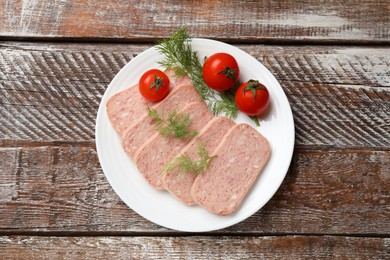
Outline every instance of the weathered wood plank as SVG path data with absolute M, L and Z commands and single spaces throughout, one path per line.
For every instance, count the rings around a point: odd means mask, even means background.
M 229 41 L 256 41 L 261 42 L 275 40 L 285 41 L 298 40 L 304 41 L 319 40 L 354 42 L 389 42 L 389 31 L 390 25 L 388 1 L 384 0 L 350 0 L 341 2 L 336 0 L 326 2 L 309 0 L 293 1 L 202 1 L 200 5 L 199 1 L 110 1 L 98 2 L 61 0 L 63 1 L 35 1 L 31 0 L 17 1 L 8 0 L 0 2 L 0 37 L 39 38 L 69 38 L 122 40 L 133 41 L 149 41 L 156 38 L 168 36 L 184 24 L 194 36 L 222 39 Z
M 275 259 L 317 259 L 321 258 L 342 259 L 388 259 L 390 255 L 390 239 L 386 238 L 334 237 L 330 236 L 294 236 L 272 237 L 209 237 L 202 236 L 186 237 L 66 237 L 41 237 L 7 236 L 0 238 L 0 258 L 9 259 L 59 259 L 90 258 L 141 259 Z
M 390 48 L 374 48 L 332 47 L 328 46 L 310 47 L 247 45 L 237 45 L 265 64 L 280 82 L 286 93 L 292 106 L 296 128 L 297 145 L 302 145 L 367 149 L 389 149 L 390 140 Z M 95 119 L 99 103 L 108 84 L 118 71 L 131 59 L 150 45 L 116 45 L 50 44 L 2 43 L 0 52 L 0 144 L 8 146 L 32 145 L 28 142 L 60 144 L 73 142 L 93 144 Z
M 125 205 L 117 196 L 107 182 L 101 169 L 94 149 L 87 147 L 51 147 L 0 148 L 0 228 L 0 234 L 21 233 L 34 231 L 49 232 L 114 232 L 133 234 L 133 232 L 170 232 L 140 217 Z M 297 150 L 286 178 L 278 192 L 264 208 L 243 222 L 222 231 L 222 233 L 287 234 L 365 234 L 390 235 L 390 192 L 390 151 L 305 151 Z

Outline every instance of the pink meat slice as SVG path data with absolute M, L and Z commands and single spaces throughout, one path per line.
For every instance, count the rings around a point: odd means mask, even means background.
M 199 145 L 203 144 L 207 151 L 212 154 L 226 132 L 236 124 L 233 121 L 224 117 L 215 117 L 207 123 L 207 124 L 192 141 L 181 150 L 180 154 L 185 154 L 195 161 L 199 159 L 198 153 Z M 174 169 L 173 171 L 166 173 L 163 177 L 164 188 L 170 192 L 175 197 L 179 200 L 188 205 L 193 205 L 195 203 L 191 195 L 191 188 L 197 175 L 189 173 L 182 173 L 180 169 Z
M 134 158 L 136 152 L 139 147 L 144 143 L 152 136 L 156 133 L 153 123 L 151 119 L 146 112 L 146 106 L 145 109 L 144 114 L 139 121 L 135 123 L 128 127 L 126 131 L 123 135 L 122 142 L 122 146 L 124 150 L 129 157 Z M 174 111 L 179 111 L 185 107 L 188 104 L 193 102 L 204 103 L 194 89 L 192 85 L 185 84 L 181 84 L 176 86 L 166 98 L 154 106 L 152 107 L 155 109 L 161 114 L 165 115 L 165 117 Z
M 188 85 L 193 83 L 192 82 L 188 76 L 181 76 L 179 77 L 175 76 L 175 73 L 173 69 L 170 69 L 165 71 L 166 75 L 170 78 L 170 84 L 175 86 L 178 85 L 184 84 Z
M 236 210 L 244 199 L 268 160 L 270 155 L 270 147 L 266 138 L 249 125 L 243 124 L 239 124 L 230 129 L 223 138 L 213 154 L 218 156 L 211 161 L 209 166 L 204 173 L 198 176 L 195 180 L 191 190 L 192 197 L 196 203 L 213 213 L 224 215 L 232 213 Z
M 180 139 L 172 137 L 164 137 L 157 133 L 153 136 L 138 149 L 134 157 L 135 164 L 137 165 L 139 171 L 152 186 L 157 189 L 163 189 L 162 174 L 163 167 L 176 156 L 181 149 L 188 143 L 190 142 L 192 138 Z M 199 132 L 213 117 L 213 116 L 204 102 L 194 102 L 187 105 L 181 112 L 189 115 L 191 120 L 190 129 Z
M 108 117 L 112 125 L 117 133 L 122 137 L 125 132 L 126 132 L 127 128 L 140 120 L 140 118 L 146 114 L 146 108 L 149 106 L 155 106 L 162 102 L 157 103 L 151 102 L 143 98 L 138 89 L 138 84 L 133 86 L 115 94 L 107 101 L 106 106 Z M 177 77 L 174 76 L 174 70 L 167 70 L 166 73 L 170 79 L 171 92 L 173 92 L 177 86 L 182 85 L 192 85 L 191 80 L 187 76 Z M 197 92 L 194 89 L 193 92 Z
M 116 132 L 121 136 L 123 135 L 128 126 L 132 125 L 139 120 L 140 116 L 145 114 L 146 108 L 149 106 L 153 106 L 154 103 L 147 100 L 142 97 L 138 89 L 138 85 L 134 86 L 126 89 L 113 95 L 106 103 L 106 109 L 108 116 L 111 123 Z

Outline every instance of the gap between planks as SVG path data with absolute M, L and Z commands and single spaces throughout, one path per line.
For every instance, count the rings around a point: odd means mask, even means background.
M 167 231 L 153 232 L 136 232 L 132 231 L 128 232 L 124 231 L 19 231 L 0 231 L 0 236 L 15 236 L 58 237 L 108 237 L 106 236 L 115 237 L 223 237 L 221 236 L 228 237 L 292 237 L 296 236 L 317 237 L 329 236 L 334 237 L 368 238 L 390 238 L 390 234 L 364 233 L 312 233 L 290 233 L 286 232 L 276 233 L 246 232 L 235 232 L 221 231 L 199 232 L 182 232 L 168 229 Z
M 288 45 L 301 46 L 306 45 L 319 46 L 328 45 L 332 46 L 361 47 L 370 47 L 379 46 L 390 47 L 390 40 L 367 40 L 345 39 L 289 39 L 267 38 L 258 39 L 244 38 L 231 38 L 233 39 L 213 37 L 215 38 L 206 38 L 232 44 L 247 44 L 254 45 L 252 44 L 277 45 Z M 3 36 L 0 36 L 0 41 L 30 42 L 47 43 L 55 42 L 53 43 L 78 44 L 101 44 L 99 43 L 107 44 L 156 44 L 156 42 L 167 38 L 168 37 L 150 38 L 135 38 L 131 39 L 117 38 L 109 38 L 89 37 L 85 38 L 81 37 L 28 37 Z M 196 36 L 192 36 L 193 38 L 197 38 Z
M 96 147 L 95 140 L 89 141 L 77 141 L 73 142 L 69 141 L 51 141 L 47 142 L 41 141 L 13 140 L 0 140 L 0 149 L 9 148 L 27 148 L 32 147 L 30 148 L 49 147 L 79 147 L 92 148 L 96 149 Z

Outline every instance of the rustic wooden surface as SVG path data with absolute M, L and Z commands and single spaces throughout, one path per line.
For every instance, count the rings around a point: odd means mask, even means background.
M 16 1 L 6 0 L 0 3 L 0 132 L 0 259 L 113 258 L 210 259 L 300 258 L 385 259 L 390 257 L 390 4 L 386 1 L 362 0 L 348 1 L 200 1 L 126 1 Z M 166 229 L 144 219 L 127 207 L 112 190 L 103 173 L 97 157 L 94 138 L 94 124 L 100 100 L 107 86 L 119 70 L 135 56 L 152 45 L 155 40 L 168 36 L 185 24 L 194 37 L 208 37 L 232 43 L 258 59 L 275 75 L 286 93 L 293 111 L 296 134 L 296 143 L 293 159 L 286 178 L 277 193 L 262 209 L 246 220 L 226 229 L 208 233 L 190 234 Z
M 8 236 L 0 238 L 0 257 L 5 258 L 9 257 L 25 259 L 33 258 L 38 259 L 82 259 L 86 258 L 97 259 L 205 259 L 244 259 L 291 259 L 292 256 L 297 259 L 305 258 L 310 259 L 326 258 L 331 259 L 387 259 L 389 252 L 389 239 L 347 237 L 290 236 L 286 237 L 269 236 L 265 238 L 259 237 L 233 237 L 229 236 L 207 237 L 202 236 L 184 237 L 67 237 L 38 237 Z M 350 249 L 359 249 L 354 251 Z
M 171 230 L 164 229 L 144 219 L 129 209 L 112 190 L 100 168 L 95 149 L 91 147 L 63 147 L 42 146 L 38 147 L 6 148 L 0 150 L 1 157 L 4 158 L 2 175 L 3 189 L 0 208 L 1 220 L 1 231 L 12 234 L 24 234 L 30 232 L 63 232 L 68 233 L 76 230 L 85 235 L 89 232 L 104 234 L 104 232 L 133 234 L 137 232 L 152 233 L 157 232 L 172 233 Z M 389 188 L 390 178 L 387 167 L 390 163 L 390 151 L 325 151 L 297 149 L 289 172 L 280 189 L 269 203 L 260 211 L 245 221 L 232 227 L 215 233 L 243 233 L 260 234 L 271 233 L 314 234 L 361 235 L 368 234 L 385 235 L 389 233 Z
M 16 1 L 12 0 L 2 0 L 0 4 L 0 22 L 4 23 L 0 30 L 0 37 L 56 39 L 69 40 L 75 39 L 110 41 L 114 40 L 129 41 L 145 41 L 168 36 L 179 27 L 184 25 L 188 27 L 191 33 L 199 37 L 222 39 L 230 41 L 288 41 L 328 41 L 389 43 L 390 39 L 389 16 L 390 8 L 387 0 L 348 0 L 340 1 L 336 0 L 322 1 L 309 0 L 287 1 L 272 0 L 248 1 L 225 1 L 221 0 L 209 1 L 182 1 L 178 0 L 170 1 L 125 1 L 115 0 L 102 2 L 98 1 L 43 0 L 39 1 L 33 0 Z

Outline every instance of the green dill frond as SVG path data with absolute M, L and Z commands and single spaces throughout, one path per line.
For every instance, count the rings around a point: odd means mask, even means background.
M 181 173 L 185 173 L 190 172 L 193 170 L 193 162 L 190 157 L 186 154 L 182 154 L 184 155 L 177 156 L 169 163 L 163 168 L 162 173 L 163 174 L 165 174 L 174 170 L 177 168 L 179 169 Z
M 159 120 L 160 118 L 160 117 L 155 109 L 148 107 L 147 106 L 147 110 L 149 117 L 150 117 L 155 120 Z
M 162 174 L 165 174 L 179 168 L 181 174 L 188 173 L 197 175 L 202 173 L 206 170 L 209 165 L 211 161 L 216 156 L 209 156 L 208 152 L 203 143 L 199 143 L 197 154 L 199 158 L 198 160 L 193 160 L 186 154 L 182 154 L 177 156 L 171 161 L 165 165 L 162 171 Z
M 187 43 L 191 39 L 185 28 L 181 28 L 169 39 L 158 41 L 156 47 L 159 52 L 165 56 L 165 60 L 159 61 L 159 64 L 168 69 L 173 68 L 177 76 L 183 76 L 189 74 L 189 72 L 193 63 L 192 59 L 193 57 L 191 47 Z
M 163 136 L 166 137 L 172 136 L 176 138 L 184 138 L 196 136 L 197 132 L 189 129 L 191 121 L 189 116 L 185 114 L 179 114 L 175 111 L 174 111 L 168 115 L 166 121 L 161 114 L 160 116 L 155 109 L 148 107 L 147 109 L 149 117 L 152 119 L 156 130 Z
M 220 98 L 221 96 L 221 99 L 217 99 L 213 102 L 211 106 L 211 110 L 214 114 L 218 114 L 222 112 L 224 112 L 226 117 L 231 118 L 235 118 L 238 112 L 238 109 L 236 105 L 234 100 L 234 96 L 231 95 L 227 93 L 221 93 Z

